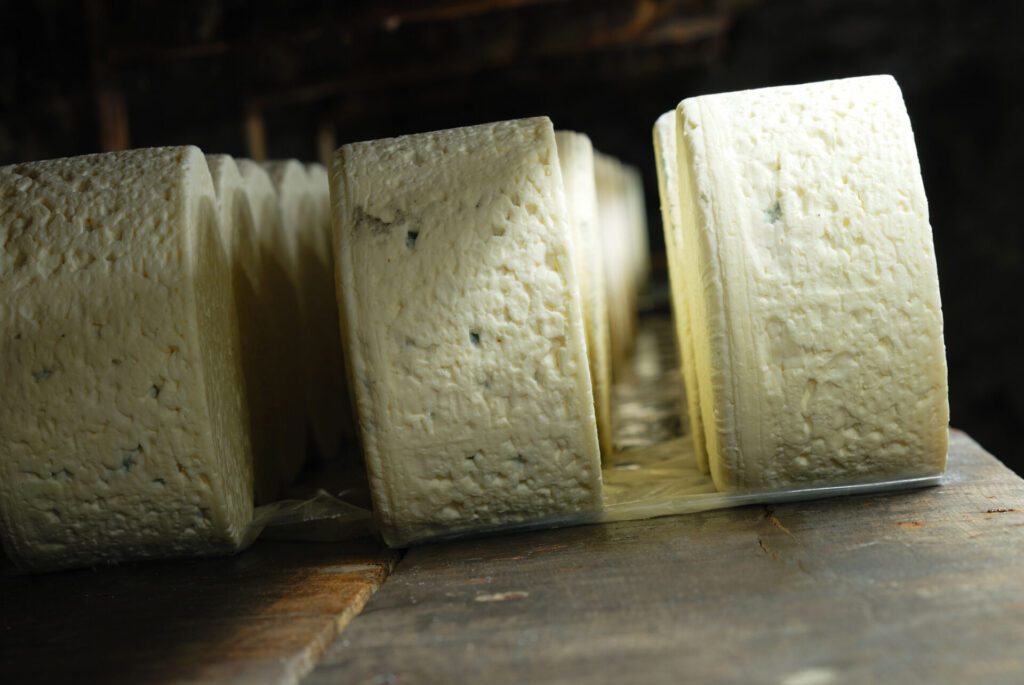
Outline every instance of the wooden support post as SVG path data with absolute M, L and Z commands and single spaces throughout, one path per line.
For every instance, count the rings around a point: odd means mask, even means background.
M 99 129 L 100 147 L 102 151 L 126 150 L 130 146 L 129 133 L 129 116 L 125 97 L 117 82 L 116 76 L 108 58 L 106 47 L 106 33 L 105 10 L 102 0 L 89 0 L 87 7 L 89 23 L 91 61 L 93 80 L 93 90 Z
M 318 124 L 316 141 L 318 158 L 322 164 L 329 167 L 331 159 L 337 147 L 337 144 L 334 119 L 332 112 L 328 111 L 323 114 L 319 120 Z
M 267 159 L 266 131 L 262 110 L 256 105 L 250 103 L 246 108 L 245 119 L 244 123 L 249 157 L 256 161 L 263 161 Z

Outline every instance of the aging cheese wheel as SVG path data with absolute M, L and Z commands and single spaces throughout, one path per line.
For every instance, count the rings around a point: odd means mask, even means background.
M 947 448 L 947 381 L 937 269 L 927 206 L 911 126 L 899 88 L 890 76 L 877 76 L 698 97 L 682 101 L 676 111 L 685 286 L 689 300 L 699 389 L 711 473 L 718 489 L 764 488 L 935 473 L 944 467 Z
M 681 368 L 685 386 L 686 412 L 685 425 L 692 438 L 695 457 L 698 468 L 707 473 L 708 463 L 700 405 L 700 397 L 693 345 L 688 295 L 686 289 L 684 250 L 688 249 L 683 240 L 681 211 L 679 204 L 679 180 L 677 168 L 676 129 L 676 116 L 674 110 L 659 117 L 654 128 L 654 143 L 663 225 L 670 282 L 671 299 Z
M 593 149 L 590 139 L 583 134 L 567 131 L 556 131 L 556 140 L 568 208 L 572 223 L 574 255 L 583 309 L 588 358 L 595 401 L 595 409 L 602 456 L 607 456 L 614 452 L 611 411 L 611 368 L 610 345 L 601 234 L 598 223 Z
M 554 131 L 548 118 L 533 118 L 347 145 L 338 152 L 331 175 L 342 327 L 376 513 L 387 541 L 395 546 L 426 535 L 463 528 L 509 524 L 600 507 L 602 499 L 600 458 L 580 299 Z
M 193 146 L 130 151 L 16 165 L 0 169 L 0 378 L 0 526 L 7 555 L 25 568 L 48 569 L 145 558 L 228 553 L 237 549 L 252 515 L 252 462 L 238 332 L 233 310 L 230 266 L 220 230 L 213 185 L 203 154 Z
M 260 384 L 268 391 L 260 400 L 270 423 L 265 427 L 271 442 L 261 447 L 257 453 L 263 466 L 256 471 L 266 475 L 257 481 L 257 503 L 266 503 L 281 498 L 283 488 L 296 479 L 306 459 L 305 355 L 302 348 L 302 319 L 294 241 L 284 225 L 279 195 L 270 176 L 261 165 L 250 160 L 240 159 L 237 163 L 249 201 L 257 243 L 258 263 L 253 270 L 258 280 L 255 293 L 259 308 L 258 340 L 264 351 L 260 354 L 266 361 L 258 371 Z

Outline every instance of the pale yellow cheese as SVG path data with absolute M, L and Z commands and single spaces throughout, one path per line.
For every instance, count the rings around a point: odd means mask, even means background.
M 304 414 L 310 442 L 322 458 L 335 459 L 340 455 L 342 434 L 351 433 L 350 410 L 347 404 L 334 284 L 329 217 L 325 212 L 329 207 L 329 191 L 326 175 L 321 166 L 307 167 L 295 160 L 282 160 L 263 163 L 277 191 L 281 226 L 289 244 L 291 275 L 298 299 L 299 333 L 295 340 L 303 365 Z
M 686 287 L 690 299 L 699 387 L 711 473 L 718 489 L 772 488 L 930 474 L 941 471 L 946 459 L 948 411 L 945 356 L 937 271 L 927 205 L 910 123 L 898 85 L 887 75 L 705 96 L 684 100 L 676 109 L 683 235 Z
M 237 164 L 245 185 L 257 239 L 258 265 L 254 270 L 260 282 L 254 295 L 259 304 L 261 333 L 260 338 L 267 347 L 260 355 L 268 361 L 259 371 L 261 381 L 269 391 L 264 399 L 273 424 L 273 443 L 265 448 L 266 458 L 276 464 L 277 479 L 268 478 L 267 482 L 275 485 L 258 493 L 260 503 L 276 500 L 284 487 L 294 480 L 304 464 L 306 454 L 305 401 L 305 367 L 297 335 L 301 336 L 301 312 L 296 277 L 294 242 L 283 226 L 278 195 L 271 178 L 261 165 L 250 160 L 240 159 Z
M 671 300 L 679 352 L 680 365 L 685 385 L 685 429 L 692 439 L 697 466 L 704 472 L 708 470 L 703 421 L 700 408 L 700 397 L 693 345 L 686 280 L 683 273 L 684 265 L 683 253 L 687 248 L 683 241 L 681 212 L 679 202 L 679 180 L 677 168 L 676 133 L 675 110 L 660 116 L 654 127 L 654 143 L 662 218 L 670 280 Z
M 622 164 L 628 209 L 632 271 L 635 283 L 634 287 L 639 295 L 647 290 L 651 272 L 650 251 L 646 205 L 642 174 L 635 166 Z
M 587 349 L 594 395 L 595 409 L 602 455 L 609 456 L 614 450 L 612 429 L 611 368 L 610 345 L 604 270 L 603 240 L 598 223 L 593 148 L 589 138 L 583 134 L 567 131 L 556 131 L 556 140 L 569 213 L 572 220 L 575 264 L 579 281 L 586 333 Z
M 7 556 L 28 569 L 49 569 L 146 558 L 230 553 L 239 548 L 252 517 L 252 462 L 238 331 L 233 311 L 230 267 L 219 225 L 213 185 L 203 154 L 193 147 L 147 149 L 15 165 L 0 169 L 0 378 L 0 529 Z
M 600 508 L 602 500 L 600 458 L 581 307 L 572 254 L 572 243 L 553 129 L 548 118 L 535 118 L 345 145 L 335 157 L 331 186 L 342 328 L 376 514 L 386 541 L 397 545 L 437 533 L 530 521 Z
M 610 347 L 614 374 L 620 377 L 624 374 L 632 351 L 636 327 L 637 280 L 633 252 L 634 243 L 630 225 L 631 211 L 627 194 L 625 175 L 619 162 L 613 158 L 600 153 L 595 153 L 595 177 L 600 231 L 603 239 L 606 298 L 608 312 Z

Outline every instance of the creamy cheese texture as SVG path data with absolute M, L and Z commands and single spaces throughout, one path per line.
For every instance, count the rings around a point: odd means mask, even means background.
M 677 167 L 676 136 L 676 115 L 674 110 L 659 116 L 654 128 L 654 144 L 664 235 L 669 272 L 672 308 L 679 351 L 679 358 L 685 386 L 685 425 L 692 438 L 697 467 L 704 472 L 708 471 L 707 456 L 704 441 L 704 430 L 700 407 L 700 400 L 685 280 L 683 272 L 683 252 L 687 249 L 683 241 L 681 212 L 679 202 L 679 181 Z
M 938 280 L 928 211 L 910 122 L 897 83 L 886 75 L 706 96 L 684 100 L 676 110 L 683 229 L 686 287 L 690 299 L 698 380 L 711 473 L 718 489 L 764 488 L 935 473 L 944 469 L 948 434 L 947 381 Z
M 335 155 L 331 184 L 342 327 L 376 513 L 386 541 L 395 546 L 431 534 L 533 520 L 551 515 L 599 509 L 602 501 L 600 458 L 578 288 L 571 252 L 571 237 L 553 128 L 544 116 L 347 145 Z
M 7 555 L 24 568 L 41 570 L 145 558 L 231 553 L 238 548 L 252 515 L 252 462 L 237 329 L 232 311 L 229 263 L 220 231 L 213 185 L 203 154 L 193 147 L 137 150 L 8 166 L 0 169 L 0 386 L 0 526 Z
M 556 131 L 556 140 L 566 199 L 573 227 L 574 259 L 582 300 L 587 347 L 599 437 L 602 454 L 607 457 L 614 451 L 611 412 L 611 359 L 601 235 L 598 226 L 593 147 L 589 138 L 583 134 L 569 131 Z
M 253 273 L 257 283 L 254 295 L 259 308 L 258 339 L 263 348 L 258 353 L 266 361 L 258 371 L 262 404 L 271 424 L 264 427 L 270 442 L 260 448 L 258 454 L 266 467 L 258 470 L 268 474 L 257 482 L 257 504 L 275 501 L 301 469 L 305 459 L 305 368 L 297 337 L 301 324 L 301 316 L 294 253 L 294 242 L 284 228 L 278 195 L 271 177 L 261 164 L 241 158 L 237 163 L 248 199 L 256 238 L 257 260 Z

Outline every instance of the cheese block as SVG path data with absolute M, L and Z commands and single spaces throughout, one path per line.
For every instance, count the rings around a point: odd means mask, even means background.
M 237 163 L 249 202 L 258 249 L 258 264 L 254 270 L 258 283 L 255 293 L 259 312 L 259 340 L 266 350 L 259 354 L 267 360 L 259 371 L 259 382 L 267 388 L 267 394 L 261 398 L 272 423 L 267 427 L 272 442 L 261 447 L 261 461 L 269 465 L 264 470 L 268 477 L 260 479 L 261 488 L 257 492 L 257 504 L 278 500 L 284 487 L 294 480 L 304 464 L 306 454 L 305 427 L 305 379 L 301 341 L 301 318 L 294 253 L 294 243 L 283 228 L 278 195 L 270 176 L 260 164 L 241 158 Z
M 279 392 L 277 375 L 273 371 L 276 362 L 272 336 L 276 326 L 270 323 L 273 313 L 267 300 L 267 282 L 261 252 L 261 244 L 245 183 L 235 160 L 230 155 L 216 154 L 206 156 L 216 195 L 223 238 L 230 264 L 234 313 L 239 323 L 245 394 L 250 416 L 250 433 L 253 452 L 254 494 L 257 503 L 266 503 L 278 499 L 284 480 L 280 455 L 283 427 L 280 414 L 275 409 L 275 398 Z
M 435 534 L 521 522 L 601 508 L 602 494 L 599 447 L 567 211 L 552 124 L 545 116 L 342 146 L 334 158 L 331 183 L 342 329 L 376 515 L 386 541 L 393 546 Z
M 683 253 L 689 248 L 683 243 L 676 145 L 676 116 L 674 110 L 659 116 L 654 127 L 654 143 L 664 236 L 669 273 L 672 308 L 679 351 L 679 358 L 685 386 L 685 398 L 684 425 L 692 439 L 697 467 L 704 472 L 708 472 L 707 455 L 704 442 L 704 430 L 700 407 L 700 401 L 686 286 L 683 270 Z
M 604 244 L 603 254 L 604 258 L 605 284 L 609 326 L 610 351 L 615 377 L 623 377 L 632 349 L 636 326 L 636 279 L 632 254 L 633 245 L 629 223 L 630 217 L 624 173 L 618 160 L 600 153 L 595 153 L 595 179 L 598 207 L 599 224 Z
M 590 139 L 585 135 L 569 131 L 556 131 L 556 141 L 568 209 L 571 217 L 575 266 L 580 286 L 588 355 L 600 446 L 603 456 L 608 457 L 613 451 L 611 408 L 611 360 L 601 235 L 598 227 L 593 148 Z
M 626 197 L 628 205 L 630 234 L 630 248 L 632 260 L 632 270 L 635 282 L 634 287 L 638 294 L 646 291 L 650 277 L 651 264 L 646 205 L 642 174 L 635 166 L 623 164 L 622 168 L 626 190 Z
M 252 515 L 252 463 L 237 324 L 232 312 L 231 273 L 219 226 L 213 186 L 203 154 L 195 147 L 138 150 L 8 166 L 0 170 L 0 321 L 0 510 L 4 549 L 23 568 L 40 570 L 146 558 L 232 553 L 239 548 Z
M 686 287 L 690 299 L 698 382 L 711 473 L 717 488 L 727 490 L 855 481 L 941 472 L 946 459 L 948 411 L 946 373 L 938 279 L 926 201 L 910 122 L 897 83 L 886 75 L 691 98 L 677 107 L 677 135 L 683 232 Z
M 313 220 L 304 230 L 303 249 L 308 302 L 307 329 L 315 371 L 309 381 L 307 400 L 310 406 L 310 419 L 313 438 L 319 454 L 325 458 L 339 458 L 354 439 L 355 433 L 346 381 L 339 329 L 338 308 L 335 289 L 328 171 L 322 164 L 307 164 L 306 168 L 310 186 L 310 193 L 313 204 Z

